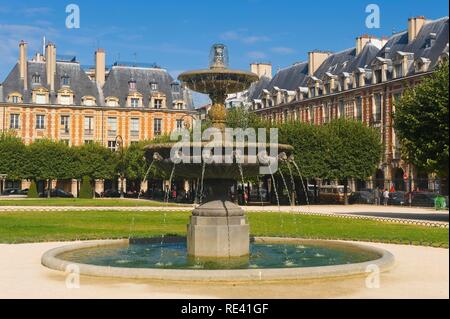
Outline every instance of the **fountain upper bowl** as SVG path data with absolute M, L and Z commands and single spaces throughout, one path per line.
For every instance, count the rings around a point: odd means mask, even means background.
M 191 89 L 197 92 L 208 94 L 214 94 L 218 92 L 222 94 L 231 94 L 241 92 L 245 90 L 254 82 L 258 81 L 259 79 L 258 75 L 250 72 L 235 70 L 231 70 L 223 68 L 212 68 L 210 69 L 199 70 L 186 72 L 179 75 L 178 79 L 186 84 Z

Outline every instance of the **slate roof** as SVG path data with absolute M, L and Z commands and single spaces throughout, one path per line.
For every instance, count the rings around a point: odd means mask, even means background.
M 88 96 L 94 96 L 98 106 L 105 106 L 105 97 L 114 96 L 120 99 L 119 105 L 124 106 L 129 92 L 129 86 L 128 82 L 133 78 L 136 82 L 137 91 L 143 95 L 143 100 L 144 106 L 148 106 L 150 94 L 152 93 L 150 83 L 155 81 L 158 85 L 158 91 L 165 94 L 168 108 L 172 108 L 172 101 L 179 99 L 185 100 L 188 110 L 193 107 L 192 98 L 190 92 L 182 88 L 169 74 L 166 70 L 155 68 L 144 68 L 120 66 L 113 66 L 108 75 L 104 87 L 100 88 L 95 81 L 91 81 L 78 62 L 67 62 L 57 61 L 56 65 L 55 86 L 55 91 L 50 97 L 50 103 L 56 103 L 56 92 L 62 88 L 62 76 L 69 76 L 69 87 L 74 93 L 74 105 L 82 105 L 81 97 Z M 19 75 L 19 67 L 18 62 L 2 84 L 3 97 L 1 101 L 6 101 L 9 94 L 16 91 L 22 93 L 25 103 L 31 103 L 31 93 L 33 88 L 37 86 L 46 88 L 50 91 L 49 85 L 47 85 L 46 66 L 45 62 L 40 62 L 28 61 L 28 91 L 24 93 L 24 87 Z M 40 84 L 33 83 L 33 74 L 40 74 Z
M 279 70 L 267 86 L 261 88 L 261 92 L 263 89 L 272 90 L 275 86 L 281 89 L 290 90 L 295 90 L 302 86 L 306 86 L 308 75 L 308 62 L 300 62 L 286 68 Z

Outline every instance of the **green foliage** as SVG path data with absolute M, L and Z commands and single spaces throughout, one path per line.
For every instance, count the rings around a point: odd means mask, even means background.
M 394 126 L 402 144 L 404 153 L 410 162 L 428 172 L 438 173 L 442 177 L 448 177 L 449 159 L 449 106 L 448 101 L 449 89 L 449 64 L 446 62 L 439 66 L 432 76 L 426 78 L 418 85 L 413 88 L 407 89 L 401 99 L 395 103 Z
M 295 160 L 300 169 L 303 176 L 307 178 L 320 178 L 326 176 L 328 169 L 326 159 L 327 142 L 323 133 L 323 127 L 315 126 L 306 123 L 294 122 L 289 122 L 280 126 L 279 127 L 279 141 L 283 144 L 288 144 L 294 147 L 294 154 Z
M 19 180 L 26 177 L 27 175 L 26 167 L 24 165 L 27 157 L 26 148 L 21 139 L 9 133 L 0 133 L 0 174 L 7 174 L 7 178 L 11 180 Z
M 344 180 L 348 178 L 365 179 L 373 174 L 381 160 L 382 150 L 379 133 L 374 129 L 365 126 L 360 122 L 344 120 L 337 120 L 322 126 L 314 126 L 306 123 L 294 122 L 290 122 L 279 126 L 279 137 L 280 143 L 291 144 L 294 148 L 294 152 L 295 160 L 305 177 L 310 178 L 335 179 Z
M 360 122 L 340 119 L 333 121 L 327 125 L 323 126 L 327 148 L 325 151 L 325 156 L 327 171 L 325 178 L 332 179 L 345 180 L 349 178 L 362 179 L 366 179 L 374 173 L 380 163 L 382 156 L 382 146 L 379 132 L 375 129 L 366 126 Z
M 87 144 L 75 148 L 77 170 L 74 176 L 80 178 L 87 176 L 92 180 L 101 179 L 112 179 L 116 174 L 117 156 L 107 148 L 97 143 Z
M 146 172 L 147 172 L 149 165 L 145 157 L 145 152 L 144 147 L 150 143 L 147 141 L 142 141 L 135 144 L 131 144 L 125 151 L 124 157 L 124 161 L 125 177 L 130 180 L 135 180 L 140 182 L 144 180 Z
M 265 128 L 269 127 L 268 123 L 263 120 L 256 114 L 252 112 L 248 112 L 250 111 L 244 107 L 236 107 L 228 109 L 226 121 L 226 126 L 230 128 L 240 128 L 244 129 L 251 128 L 257 129 L 258 128 Z
M 28 191 L 27 197 L 30 198 L 38 198 L 39 196 L 37 189 L 36 181 L 32 180 Z
M 80 189 L 79 198 L 85 199 L 89 199 L 93 197 L 93 189 L 92 187 L 90 178 L 88 176 L 84 176 L 82 180 Z
M 37 180 L 45 180 L 68 179 L 78 175 L 77 171 L 80 167 L 77 164 L 75 151 L 62 142 L 56 142 L 46 139 L 38 140 L 29 145 L 27 149 L 27 161 L 26 163 L 29 174 L 29 176 Z

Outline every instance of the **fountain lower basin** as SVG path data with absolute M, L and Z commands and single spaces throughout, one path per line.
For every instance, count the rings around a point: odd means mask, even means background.
M 246 257 L 217 259 L 193 258 L 187 254 L 185 239 L 180 237 L 168 238 L 161 244 L 161 238 L 154 238 L 143 240 L 112 240 L 83 243 L 65 246 L 48 251 L 42 258 L 42 265 L 55 270 L 66 271 L 69 265 L 83 275 L 106 277 L 179 281 L 270 281 L 311 279 L 363 275 L 375 266 L 382 272 L 390 269 L 394 264 L 394 256 L 387 251 L 364 245 L 343 242 L 310 240 L 283 238 L 254 238 L 250 246 L 250 255 Z

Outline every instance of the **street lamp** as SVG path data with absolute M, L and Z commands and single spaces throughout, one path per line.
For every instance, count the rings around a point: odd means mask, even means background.
M 117 135 L 115 139 L 116 149 L 119 153 L 119 168 L 120 188 L 120 198 L 123 199 L 124 197 L 124 177 L 125 179 L 124 172 L 124 162 L 123 164 L 124 156 L 124 145 L 123 138 L 119 135 Z

